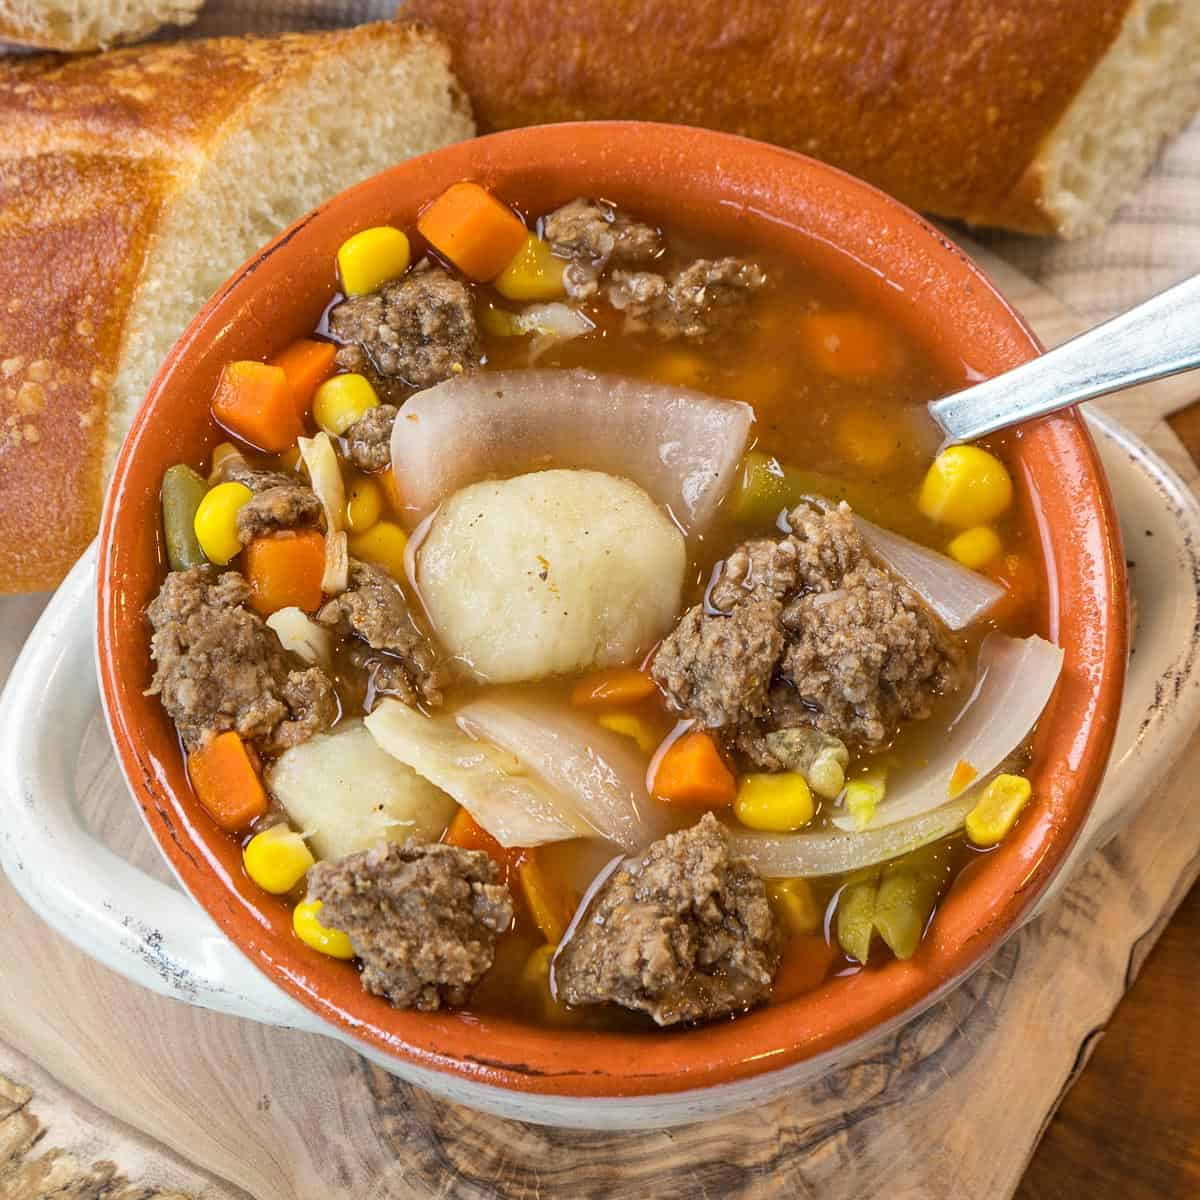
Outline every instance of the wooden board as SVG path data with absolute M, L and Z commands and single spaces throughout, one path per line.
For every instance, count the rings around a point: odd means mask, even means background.
M 1197 741 L 1167 788 L 1130 829 L 1090 862 L 1064 896 L 960 989 L 863 1060 L 750 1115 L 683 1129 L 626 1134 L 583 1134 L 508 1123 L 443 1104 L 370 1066 L 348 1049 L 318 1036 L 272 1029 L 190 1008 L 140 991 L 90 960 L 44 927 L 0 881 L 0 1076 L 36 1091 L 33 1101 L 0 1085 L 0 1165 L 0 1193 L 45 1150 L 27 1145 L 34 1120 L 45 1128 L 44 1144 L 63 1150 L 81 1174 L 80 1195 L 97 1194 L 97 1160 L 155 1193 L 266 1200 L 325 1200 L 328 1196 L 453 1197 L 776 1197 L 818 1194 L 825 1200 L 876 1195 L 992 1200 L 1012 1193 L 1041 1132 L 1167 919 L 1200 869 L 1200 811 L 1191 781 L 1200 764 Z M 167 878 L 117 775 L 98 719 L 79 761 L 77 776 L 88 821 L 114 849 Z M 1162 420 L 1192 394 L 1176 381 L 1123 398 L 1111 407 L 1195 480 L 1197 472 Z M 1076 322 L 1055 300 L 999 261 L 988 261 L 997 281 L 1049 343 L 1074 333 Z M 0 612 L 0 679 L 41 602 L 28 598 L 6 601 Z

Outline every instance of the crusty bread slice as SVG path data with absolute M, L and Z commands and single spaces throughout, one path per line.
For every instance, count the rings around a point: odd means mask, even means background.
M 454 69 L 469 94 L 482 132 L 544 122 L 625 118 L 665 121 L 722 129 L 804 151 L 864 178 L 919 209 L 980 224 L 1072 236 L 1091 230 L 1110 216 L 1162 144 L 1200 106 L 1200 0 L 816 0 L 763 0 L 737 4 L 722 0 L 557 0 L 408 0 L 405 15 L 442 31 L 452 47 Z
M 194 21 L 203 0 L 0 0 L 0 40 L 37 47 L 75 52 L 107 48 L 111 46 L 141 40 L 166 24 L 185 25 Z
M 236 266 L 285 225 L 332 194 L 387 165 L 474 134 L 469 107 L 449 70 L 447 49 L 435 35 L 384 22 L 344 31 L 266 39 L 235 38 L 153 45 L 65 63 L 47 58 L 0 64 L 0 344 L 0 592 L 54 585 L 95 533 L 105 480 L 121 438 L 159 363 L 190 317 Z
M 1014 193 L 1015 204 L 1030 204 L 1044 212 L 1055 232 L 1068 238 L 1083 235 L 1100 228 L 1115 212 L 1154 159 L 1164 139 L 1181 129 L 1200 107 L 1200 3 L 1195 0 L 1138 0 L 1130 6 L 1117 38 L 1093 70 L 1043 144 Z

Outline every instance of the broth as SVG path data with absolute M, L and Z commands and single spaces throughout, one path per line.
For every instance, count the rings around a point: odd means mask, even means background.
M 922 512 L 917 497 L 940 437 L 924 405 L 959 383 L 942 375 L 922 347 L 891 325 L 876 331 L 884 364 L 871 372 L 832 373 L 821 361 L 822 347 L 807 346 L 793 332 L 815 313 L 862 313 L 861 307 L 840 284 L 752 245 L 716 244 L 671 227 L 655 270 L 667 274 L 697 259 L 744 258 L 762 266 L 769 282 L 752 296 L 742 319 L 701 341 L 664 340 L 651 330 L 629 332 L 621 313 L 597 298 L 578 305 L 595 327 L 587 335 L 549 347 L 536 361 L 539 368 L 579 368 L 696 390 L 751 405 L 754 417 L 746 452 L 805 473 L 832 499 L 848 499 L 857 512 L 934 550 L 945 551 L 949 530 Z M 518 895 L 512 928 L 498 938 L 494 962 L 462 1007 L 467 1012 L 493 1012 L 555 1027 L 614 1029 L 655 1028 L 649 1016 L 607 1004 L 568 1008 L 548 990 L 546 936 Z M 1018 638 L 1035 632 L 1040 618 L 1045 574 L 1039 548 L 1013 504 L 990 524 L 1005 549 L 995 572 L 1010 589 L 994 615 L 974 623 L 957 639 L 973 663 L 983 637 L 994 628 Z M 778 537 L 777 512 L 746 520 L 727 499 L 703 535 L 690 539 L 681 613 L 704 600 L 715 571 L 734 547 L 750 538 Z M 880 750 L 854 753 L 848 778 L 861 778 L 881 763 L 898 775 L 926 761 L 964 698 L 960 692 L 939 698 L 929 719 L 907 723 Z M 488 314 L 517 312 L 521 307 L 486 283 L 470 283 L 472 301 L 481 318 L 482 371 L 520 369 L 529 365 L 529 338 L 500 335 Z M 864 969 L 841 949 L 831 926 L 839 895 L 850 879 L 837 875 L 809 879 L 805 885 L 821 918 L 815 931 L 787 936 L 816 939 L 830 948 L 801 993 L 833 975 Z M 588 880 L 619 852 L 611 845 L 569 840 L 540 847 L 542 865 L 551 875 L 573 881 Z M 363 715 L 372 698 L 350 640 L 337 639 L 331 668 L 341 721 Z M 916 853 L 936 863 L 951 882 L 976 850 L 960 833 Z M 511 691 L 567 708 L 579 676 L 512 684 Z M 621 709 L 667 737 L 677 719 L 659 693 Z M 251 466 L 296 477 L 297 463 L 290 452 L 272 456 L 241 445 L 241 454 Z M 445 714 L 488 691 L 487 686 L 459 681 L 446 689 Z M 247 844 L 257 832 L 287 816 L 274 800 L 268 813 L 238 835 Z M 277 899 L 264 894 L 261 903 L 293 906 L 304 897 L 303 881 Z M 828 826 L 833 802 L 815 797 L 814 831 Z M 396 403 L 417 389 L 392 384 L 387 398 Z M 365 476 L 342 463 L 349 487 Z M 876 940 L 869 963 L 890 956 Z M 1003 461 L 1004 439 L 985 443 Z M 778 989 L 772 999 L 791 999 L 797 989 Z M 1021 589 L 1012 583 L 1016 565 L 1022 565 Z M 384 516 L 397 521 L 404 515 L 389 505 Z M 328 334 L 324 318 L 315 336 Z

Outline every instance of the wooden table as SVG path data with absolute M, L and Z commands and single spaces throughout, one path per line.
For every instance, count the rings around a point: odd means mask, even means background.
M 687 1131 L 579 1141 L 526 1128 L 433 1113 L 434 1104 L 357 1061 L 351 1052 L 307 1035 L 269 1030 L 185 1008 L 132 989 L 39 927 L 0 879 L 0 963 L 0 1092 L 0 1198 L 16 1200 L 59 1194 L 120 1200 L 179 1193 L 216 1198 L 289 1195 L 282 1179 L 324 1180 L 314 1195 L 422 1196 L 433 1189 L 453 1197 L 584 1195 L 624 1196 L 763 1195 L 830 1194 L 790 1171 L 783 1140 L 799 1133 L 776 1108 L 763 1162 L 734 1186 L 726 1174 L 660 1178 L 647 1166 L 650 1158 L 686 1160 L 696 1142 Z M 1071 1049 L 1083 1073 L 1053 1119 L 1018 1191 L 1021 1200 L 1200 1197 L 1200 988 L 1200 891 L 1192 892 L 1106 1028 L 1103 1019 Z M 1175 146 L 1118 224 L 1090 245 L 1061 246 L 1008 237 L 988 238 L 990 248 L 1094 321 L 1200 266 L 1200 228 L 1193 217 L 1200 186 L 1199 123 Z M 984 1121 L 968 1129 L 931 1128 L 907 1149 L 945 1155 L 947 1178 L 954 1180 L 957 1160 L 1015 1151 L 987 1143 L 1005 1131 Z M 1179 894 L 1161 879 L 1152 903 L 1129 897 L 1145 934 L 1132 945 L 1126 979 L 1133 979 Z M 16 647 L 3 634 L 28 622 L 40 600 L 5 601 L 0 614 L 0 680 Z M 965 1085 L 1019 1106 L 1028 1093 L 1000 1076 L 980 1078 L 958 1063 Z M 1088 935 L 1103 958 L 1104 929 L 1067 912 L 1045 937 Z M 1120 895 L 1122 842 L 1094 874 L 1097 894 Z M 1008 985 L 1025 988 L 1032 965 L 1023 958 L 1013 980 L 1016 948 L 988 968 Z M 303 1096 L 278 1092 L 286 1056 L 304 1057 Z M 162 869 L 133 826 L 122 827 L 120 849 L 135 854 L 147 869 Z M 1055 977 L 1043 960 L 1037 993 L 1053 1018 Z M 119 1151 L 123 1175 L 147 1183 L 147 1190 L 116 1184 L 104 1158 Z M 531 1175 L 527 1164 L 539 1153 L 558 1158 L 558 1174 Z M 1200 458 L 1200 413 L 1177 426 Z M 1195 878 L 1200 863 L 1175 858 L 1170 879 Z M 761 1117 L 744 1127 L 745 1143 L 761 1140 Z M 111 780 L 103 804 L 129 806 Z M 630 1157 L 625 1175 L 611 1173 L 626 1146 Z M 986 981 L 965 1004 L 988 1004 Z M 730 1142 L 725 1157 L 745 1161 L 745 1148 Z M 892 1194 L 925 1196 L 900 1184 Z M 887 1190 L 887 1176 L 863 1195 Z M 1158 830 L 1158 845 L 1170 845 L 1169 832 Z M 1200 771 L 1200 754 L 1192 753 L 1188 767 Z

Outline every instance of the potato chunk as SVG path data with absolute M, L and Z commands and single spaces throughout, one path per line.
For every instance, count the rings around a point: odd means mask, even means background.
M 420 592 L 442 643 L 476 679 L 497 683 L 530 680 L 597 667 L 623 666 L 636 661 L 667 631 L 678 613 L 686 558 L 683 534 L 641 488 L 627 480 L 592 471 L 551 469 L 506 480 L 475 483 L 453 494 L 440 509 L 418 554 L 417 576 Z
M 413 836 L 436 841 L 454 813 L 455 803 L 451 797 L 382 750 L 360 720 L 344 722 L 332 733 L 319 735 L 284 752 L 268 771 L 267 784 L 318 859 L 336 860 L 386 840 L 403 841 Z

